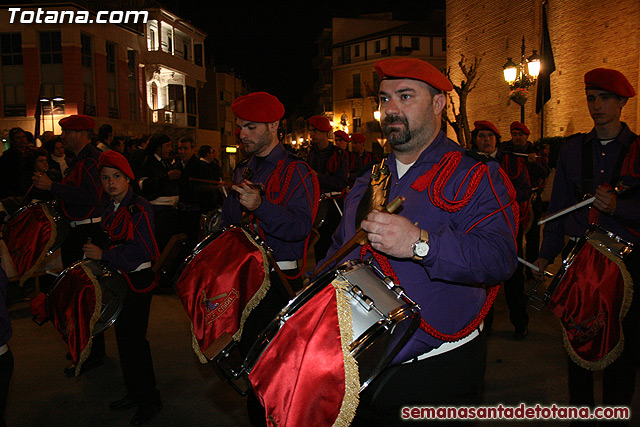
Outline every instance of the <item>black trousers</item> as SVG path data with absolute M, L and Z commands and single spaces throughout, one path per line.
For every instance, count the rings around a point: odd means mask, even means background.
M 0 426 L 2 427 L 6 426 L 4 417 L 8 395 L 9 387 L 14 368 L 14 359 L 10 349 L 0 357 Z
M 517 331 L 522 331 L 528 327 L 529 319 L 527 312 L 527 307 L 528 299 L 524 292 L 525 277 L 524 276 L 524 266 L 519 262 L 516 270 L 510 278 L 504 282 L 504 290 L 508 307 L 510 313 L 509 317 L 511 322 Z M 519 257 L 523 258 L 523 230 L 521 226 L 516 240 L 517 244 L 517 252 Z
M 332 237 L 339 225 L 342 218 L 340 213 L 343 209 L 343 199 L 327 199 L 320 202 L 326 204 L 326 212 L 323 223 L 318 229 L 319 236 L 318 240 L 314 246 L 314 252 L 316 263 L 324 259 L 332 243 Z M 340 212 L 336 206 L 336 202 L 340 208 Z
M 146 337 L 152 296 L 152 292 L 139 293 L 129 289 L 124 300 L 122 310 L 115 323 L 116 340 L 120 357 L 120 363 L 126 389 L 128 395 L 145 403 L 153 404 L 160 401 L 160 395 L 156 387 L 156 381 L 149 343 Z M 150 268 L 141 271 L 129 274 L 130 279 L 136 288 L 143 289 L 151 284 L 155 276 Z
M 401 419 L 401 407 L 407 406 L 476 405 L 480 404 L 486 366 L 487 351 L 485 335 L 483 331 L 480 336 L 453 350 L 433 357 L 405 364 L 394 365 L 384 370 L 360 395 L 360 403 L 352 426 L 407 426 L 407 421 Z M 442 425 L 441 421 L 435 420 L 433 425 Z

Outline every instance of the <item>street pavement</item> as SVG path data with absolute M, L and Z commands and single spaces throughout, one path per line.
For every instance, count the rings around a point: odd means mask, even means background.
M 120 371 L 113 327 L 105 332 L 108 359 L 104 365 L 76 378 L 64 378 L 66 345 L 50 323 L 38 327 L 31 319 L 27 302 L 16 302 L 10 308 L 14 332 L 9 344 L 16 360 L 5 418 L 9 426 L 127 426 L 135 411 L 112 412 L 108 408 L 109 402 L 121 398 L 125 393 Z M 164 293 L 153 298 L 148 336 L 151 345 L 158 385 L 165 407 L 149 425 L 156 426 L 249 426 L 245 408 L 245 400 L 218 378 L 212 366 L 200 364 L 191 347 L 190 323 L 176 295 Z M 493 332 L 488 338 L 488 358 L 483 402 L 488 405 L 551 404 L 566 405 L 568 401 L 566 378 L 566 355 L 564 351 L 558 322 L 548 310 L 540 312 L 530 309 L 530 334 L 523 342 L 513 341 L 504 295 L 501 291 L 497 299 Z M 480 425 L 502 426 L 520 425 L 520 423 L 491 421 Z M 561 424 L 557 421 L 527 422 L 527 426 Z M 640 400 L 636 394 L 631 412 L 640 414 Z M 634 420 L 632 425 L 640 425 L 640 421 Z

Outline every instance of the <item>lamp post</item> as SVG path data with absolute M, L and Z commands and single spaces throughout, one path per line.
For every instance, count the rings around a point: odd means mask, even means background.
M 508 83 L 511 90 L 510 99 L 520 105 L 521 111 L 521 122 L 524 123 L 525 119 L 524 105 L 527 101 L 526 94 L 526 90 L 535 84 L 540 70 L 540 58 L 536 50 L 533 50 L 533 54 L 527 58 L 525 55 L 525 38 L 522 36 L 521 57 L 519 64 L 514 63 L 511 57 L 508 57 L 507 62 L 503 67 L 504 79 Z
M 54 101 L 59 102 L 64 101 L 64 98 L 60 97 L 53 97 L 51 98 L 43 98 L 39 100 L 42 102 L 49 102 L 50 104 L 50 110 L 52 125 L 52 130 L 51 130 L 55 135 L 54 106 Z

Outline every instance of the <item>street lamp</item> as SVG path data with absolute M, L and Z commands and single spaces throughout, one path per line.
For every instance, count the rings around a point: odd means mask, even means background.
M 504 80 L 508 83 L 511 90 L 509 98 L 521 106 L 521 122 L 524 123 L 524 105 L 527 100 L 527 89 L 535 84 L 540 71 L 540 57 L 537 53 L 537 50 L 533 50 L 533 54 L 527 58 L 525 55 L 525 38 L 522 36 L 521 57 L 519 64 L 514 63 L 511 57 L 507 57 L 507 62 L 503 67 Z
M 49 102 L 50 104 L 50 110 L 52 125 L 52 131 L 55 135 L 54 108 L 54 101 L 59 102 L 64 101 L 64 98 L 60 97 L 55 97 L 51 98 L 43 98 L 39 100 L 42 102 Z

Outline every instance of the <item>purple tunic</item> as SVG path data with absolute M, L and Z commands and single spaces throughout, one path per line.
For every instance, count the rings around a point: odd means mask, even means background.
M 276 204 L 270 201 L 262 193 L 262 201 L 260 205 L 253 213 L 265 235 L 266 244 L 272 249 L 276 261 L 292 261 L 303 257 L 305 240 L 310 233 L 312 225 L 313 181 L 311 170 L 308 165 L 294 156 L 287 153 L 282 144 L 277 144 L 259 167 L 254 156 L 237 167 L 234 174 L 234 182 L 243 182 L 242 174 L 245 169 L 253 171 L 253 177 L 249 180 L 255 184 L 266 184 L 269 177 L 276 169 L 279 161 L 284 161 L 284 166 L 280 173 L 280 184 L 284 186 L 287 167 L 293 162 L 297 162 L 292 179 L 282 203 Z M 239 202 L 235 192 L 231 191 L 223 205 L 223 226 L 239 223 L 246 211 Z M 272 197 L 277 198 L 280 193 L 275 193 Z
M 598 140 L 594 129 L 586 135 L 578 134 L 568 139 L 561 147 L 558 160 L 548 212 L 553 213 L 580 202 L 582 194 L 582 137 L 592 146 L 593 156 L 594 188 L 589 191 L 593 196 L 596 187 L 611 180 L 621 150 L 635 140 L 636 136 L 624 122 L 622 131 L 614 140 L 603 146 Z M 626 228 L 640 230 L 640 194 L 637 188 L 640 184 L 640 180 L 627 176 L 622 176 L 623 185 L 636 189 L 617 196 L 617 206 L 614 215 L 600 214 L 600 226 L 634 244 L 640 243 L 640 239 Z M 546 223 L 543 232 L 543 241 L 540 252 L 540 257 L 552 262 L 564 247 L 564 236 L 581 237 L 587 231 L 590 205 L 582 208 Z M 636 165 L 639 159 L 635 159 Z
M 103 251 L 102 259 L 112 268 L 119 269 L 127 273 L 135 270 L 142 264 L 149 261 L 158 256 L 154 236 L 154 215 L 153 206 L 146 200 L 139 196 L 134 196 L 130 188 L 115 213 L 124 209 L 129 209 L 130 205 L 133 205 L 129 211 L 134 229 L 132 240 L 110 241 L 115 247 Z M 117 235 L 123 232 L 123 223 L 115 219 L 114 208 L 114 203 L 112 199 L 106 206 L 102 214 L 102 226 L 105 231 L 107 227 L 114 229 L 106 234 Z M 132 204 L 132 197 L 136 198 Z
M 468 233 L 464 232 L 486 216 L 500 208 L 486 174 L 468 205 L 455 213 L 445 212 L 430 202 L 427 190 L 419 192 L 410 188 L 414 181 L 432 168 L 446 153 L 464 150 L 440 132 L 433 142 L 420 156 L 402 178 L 398 179 L 395 155 L 390 153 L 387 163 L 392 174 L 389 201 L 402 194 L 406 199 L 399 213 L 429 232 L 430 248 L 428 255 L 420 262 L 409 259 L 389 259 L 391 265 L 408 295 L 421 306 L 421 314 L 427 322 L 441 332 L 449 334 L 456 333 L 476 317 L 486 298 L 486 290 L 479 284 L 493 284 L 509 278 L 515 269 L 517 262 L 514 236 L 506 219 L 502 213 L 495 214 L 481 222 Z M 370 180 L 370 172 L 358 179 L 346 200 L 345 214 L 339 228 L 334 235 L 327 259 L 356 233 L 354 221 L 357 206 Z M 405 361 L 440 346 L 442 342 L 419 329 L 396 358 L 395 362 Z M 455 200 L 455 192 L 471 167 L 478 162 L 472 158 L 463 154 L 460 164 L 444 188 L 445 199 Z M 498 162 L 488 162 L 493 187 L 504 206 L 509 202 L 507 191 L 498 171 Z M 359 258 L 359 247 L 347 256 L 345 260 Z M 514 225 L 512 209 L 507 209 L 509 222 Z
M 68 168 L 62 183 L 52 182 L 50 192 L 62 199 L 64 210 L 69 220 L 74 221 L 97 217 L 100 215 L 98 211 L 102 190 L 102 186 L 100 181 L 98 167 L 99 157 L 101 153 L 96 147 L 91 144 L 87 144 L 81 151 L 68 162 Z

